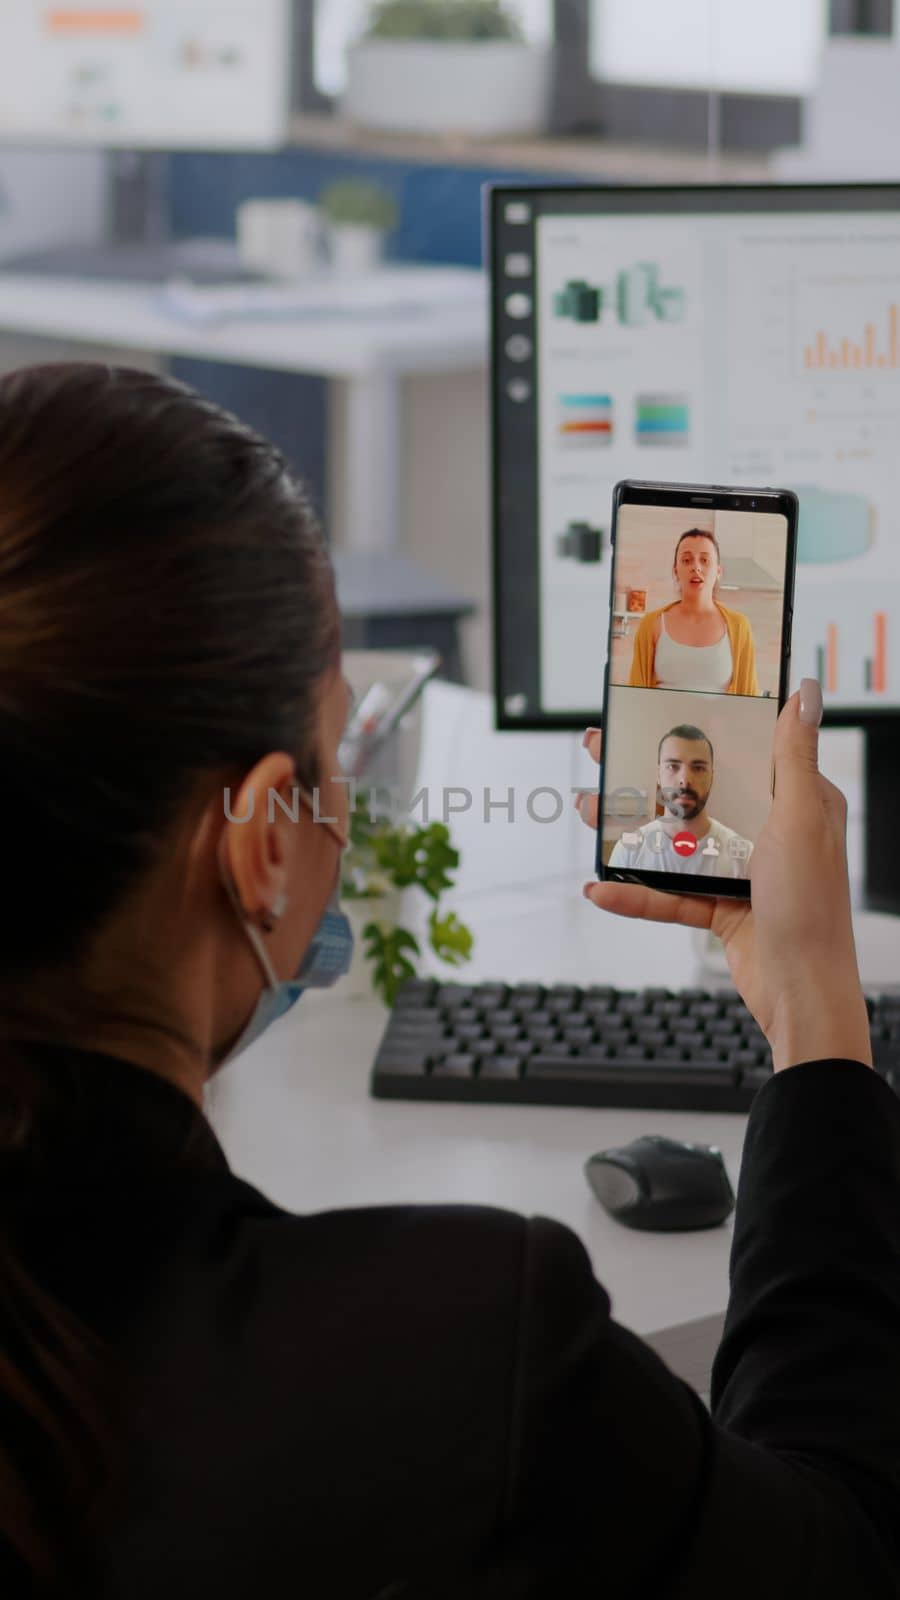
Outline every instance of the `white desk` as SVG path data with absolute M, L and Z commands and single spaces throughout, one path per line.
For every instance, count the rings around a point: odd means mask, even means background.
M 344 463 L 341 525 L 331 529 L 335 545 L 346 548 L 382 550 L 397 541 L 401 448 L 399 418 L 401 381 L 406 375 L 482 369 L 487 353 L 487 291 L 482 304 L 450 304 L 439 310 L 355 317 L 241 320 L 216 327 L 187 326 L 166 315 L 155 302 L 155 291 L 144 285 L 88 282 L 70 278 L 44 278 L 0 272 L 0 331 L 117 349 L 240 364 L 266 369 L 318 375 L 330 380 L 330 444 L 343 435 Z

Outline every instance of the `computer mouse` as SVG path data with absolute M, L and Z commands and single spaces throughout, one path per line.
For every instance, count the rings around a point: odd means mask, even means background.
M 642 1136 L 626 1146 L 597 1153 L 587 1160 L 584 1171 L 595 1196 L 613 1218 L 629 1227 L 657 1231 L 680 1231 L 711 1227 L 723 1223 L 735 1207 L 735 1198 L 720 1151 L 715 1146 L 697 1145 L 659 1136 Z

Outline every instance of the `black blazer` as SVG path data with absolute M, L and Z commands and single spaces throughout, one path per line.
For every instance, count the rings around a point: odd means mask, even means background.
M 123 1463 L 96 1548 L 92 1600 L 277 1600 L 538 1600 L 645 1596 L 657 1600 L 874 1600 L 900 1596 L 900 1103 L 875 1073 L 852 1061 L 805 1064 L 778 1075 L 758 1093 L 749 1120 L 735 1221 L 730 1309 L 713 1376 L 712 1415 L 639 1339 L 615 1322 L 580 1241 L 559 1223 L 478 1207 L 389 1207 L 293 1216 L 232 1173 L 209 1123 L 184 1093 L 147 1070 L 108 1057 L 44 1050 L 57 1104 L 26 1156 L 3 1156 L 5 1219 L 34 1275 L 106 1340 L 127 1387 Z

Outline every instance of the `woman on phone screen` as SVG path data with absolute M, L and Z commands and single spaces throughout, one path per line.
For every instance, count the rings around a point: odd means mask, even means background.
M 755 696 L 759 694 L 752 629 L 746 616 L 721 604 L 716 595 L 723 574 L 718 543 L 713 532 L 690 528 L 678 538 L 672 569 L 681 598 L 646 614 L 636 632 L 629 684 L 633 687 L 652 687 Z

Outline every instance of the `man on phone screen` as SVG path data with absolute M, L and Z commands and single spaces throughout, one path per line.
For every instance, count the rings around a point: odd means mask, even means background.
M 713 877 L 747 878 L 753 844 L 708 814 L 706 809 L 714 781 L 714 752 L 709 738 L 697 727 L 683 723 L 662 736 L 658 750 L 658 793 L 665 813 L 637 830 L 624 833 L 614 846 L 608 865 L 629 870 L 688 873 Z

